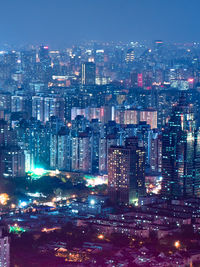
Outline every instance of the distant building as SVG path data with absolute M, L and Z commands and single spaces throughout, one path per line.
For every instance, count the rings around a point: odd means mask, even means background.
M 156 129 L 157 127 L 157 111 L 152 109 L 147 109 L 140 111 L 140 121 L 147 121 L 145 122 L 151 126 L 151 129 Z
M 95 63 L 91 62 L 87 62 L 82 64 L 82 85 L 95 85 L 96 74 L 96 70 Z
M 42 46 L 44 45 L 40 46 L 38 55 L 39 57 L 40 62 L 42 65 L 45 71 L 51 64 L 51 60 L 49 54 L 49 50 L 48 46 Z
M 29 96 L 23 95 L 15 95 L 11 97 L 11 111 L 14 112 L 25 112 L 30 115 L 31 115 L 31 99 L 29 99 Z
M 131 86 L 134 88 L 137 88 L 138 86 L 138 75 L 137 71 L 133 71 L 130 75 Z
M 64 100 L 63 98 L 51 97 L 45 97 L 44 100 L 44 120 L 45 122 L 49 120 L 51 116 L 55 116 L 61 119 L 62 120 L 64 120 Z
M 129 49 L 126 54 L 126 63 L 128 63 L 128 64 L 133 62 L 135 58 L 135 54 L 133 49 Z
M 162 40 L 155 40 L 154 43 L 154 49 L 157 51 L 162 48 L 164 43 L 163 42 Z

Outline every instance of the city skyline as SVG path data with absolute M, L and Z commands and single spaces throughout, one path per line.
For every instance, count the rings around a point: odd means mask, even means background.
M 62 267 L 66 266 L 165 267 L 177 267 L 200 266 L 200 71 L 199 0 L 101 0 L 60 0 L 56 2 L 52 0 L 9 0 L 1 3 L 0 28 L 0 228 L 0 266 L 5 267 Z
M 156 39 L 161 39 L 173 42 L 184 42 L 200 41 L 198 34 L 199 23 L 198 16 L 198 12 L 200 5 L 199 0 L 185 1 L 174 1 L 170 0 L 166 1 L 154 0 L 133 1 L 129 0 L 125 2 L 121 0 L 100 1 L 96 1 L 87 0 L 83 1 L 79 0 L 75 1 L 69 0 L 68 1 L 60 0 L 55 6 L 55 2 L 51 0 L 35 1 L 29 1 L 29 2 L 22 0 L 18 1 L 6 1 L 1 4 L 2 11 L 0 20 L 1 26 L 1 44 L 20 45 L 35 44 L 42 43 L 51 45 L 53 47 L 62 47 L 85 40 L 110 41 L 150 41 Z

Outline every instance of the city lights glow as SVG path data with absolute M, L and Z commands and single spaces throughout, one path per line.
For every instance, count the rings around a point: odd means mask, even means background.
M 36 168 L 32 168 L 28 171 L 29 177 L 30 175 L 32 179 L 38 179 L 45 175 L 46 174 L 50 173 L 50 171 L 48 171 L 41 167 L 34 167 Z M 55 174 L 55 171 L 54 172 Z
M 180 241 L 175 241 L 174 245 L 177 249 L 180 248 L 181 244 L 180 245 Z
M 60 230 L 62 228 L 58 227 L 48 228 L 44 227 L 41 231 L 42 232 L 47 232 L 45 233 L 52 232 L 53 232 L 57 230 Z
M 19 203 L 19 207 L 22 208 L 26 207 L 28 204 L 28 203 L 24 201 L 20 201 Z
M 95 205 L 95 200 L 91 200 L 90 203 L 91 205 Z
M 10 226 L 9 228 L 9 232 L 12 233 L 18 234 L 22 233 L 26 231 L 24 228 L 20 227 L 16 224 L 14 226 Z
M 9 199 L 9 198 L 8 194 L 4 193 L 3 193 L 1 194 L 0 195 L 0 204 L 2 205 L 6 205 Z
M 41 176 L 47 172 L 42 168 L 35 168 L 33 171 L 34 174 L 40 176 Z
M 89 187 L 94 187 L 98 185 L 100 185 L 107 184 L 108 182 L 108 177 L 107 175 L 99 176 L 95 176 L 85 175 L 84 178 L 86 181 L 86 185 Z

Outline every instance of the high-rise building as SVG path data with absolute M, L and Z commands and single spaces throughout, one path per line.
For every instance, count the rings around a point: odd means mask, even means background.
M 182 94 L 177 105 L 173 106 L 172 114 L 167 126 L 165 128 L 163 132 L 162 141 L 162 175 L 163 179 L 162 188 L 162 194 L 168 197 L 174 198 L 175 197 L 200 197 L 200 131 L 196 129 L 196 124 L 194 114 L 193 105 L 187 104 L 186 99 Z
M 82 85 L 95 85 L 96 73 L 96 68 L 95 63 L 91 62 L 87 62 L 82 64 Z
M 25 154 L 25 161 L 26 171 L 28 171 L 34 168 L 38 167 L 49 168 L 50 162 L 50 129 L 45 125 L 41 122 L 33 118 L 31 120 L 27 121 L 22 121 L 18 124 L 16 128 L 17 134 L 17 139 L 18 143 L 20 146 L 20 148 L 24 150 Z
M 24 110 L 23 101 L 23 96 L 12 96 L 11 99 L 11 111 L 14 112 L 20 112 Z
M 91 154 L 90 137 L 87 132 L 83 132 L 78 135 L 79 136 L 72 137 L 72 169 L 78 171 L 86 172 L 90 173 L 91 171 Z
M 125 146 L 112 146 L 109 148 L 108 161 L 108 189 L 110 198 L 112 202 L 125 205 L 134 204 L 137 200 L 138 196 L 145 195 L 145 175 L 144 171 L 145 161 L 145 155 L 144 148 L 139 146 L 138 139 L 135 137 L 131 138 L 127 138 L 126 141 Z
M 130 110 L 125 110 L 124 113 L 124 122 L 125 126 L 127 124 L 138 124 L 139 122 L 139 111 L 134 109 L 128 109 Z
M 154 43 L 154 49 L 157 51 L 163 47 L 163 41 L 161 40 L 155 40 Z
M 16 137 L 16 133 L 5 120 L 1 119 L 0 122 L 0 145 L 1 147 L 5 147 L 13 145 L 16 145 L 17 144 Z
M 45 97 L 44 100 L 44 120 L 45 122 L 49 120 L 51 118 L 49 117 L 55 116 L 61 119 L 62 120 L 64 120 L 64 100 L 63 98 L 55 97 Z
M 50 167 L 53 168 L 57 168 L 57 160 L 58 162 L 57 157 L 58 157 L 57 154 L 58 146 L 58 142 L 57 138 L 58 139 L 56 134 L 51 134 L 50 139 Z
M 48 46 L 42 46 L 44 45 L 40 46 L 38 56 L 39 54 L 39 59 L 42 64 L 46 67 L 50 65 L 51 63 L 51 61 L 49 55 L 49 50 Z
M 51 97 L 45 97 L 44 102 L 44 120 L 45 122 L 48 121 L 51 116 L 55 116 L 55 115 L 56 99 Z
M 38 120 L 40 121 L 44 121 L 44 98 L 39 96 L 33 96 L 32 99 L 32 116 Z
M 138 84 L 138 75 L 137 71 L 133 71 L 130 75 L 130 79 L 131 85 L 133 88 L 137 88 Z
M 138 73 L 137 78 L 138 87 L 143 87 L 143 74 L 142 73 Z
M 8 147 L 2 148 L 0 150 L 0 177 L 10 178 L 21 177 L 25 177 L 25 158 L 24 151 L 19 148 L 20 147 L 14 146 L 10 146 L 12 147 Z
M 31 50 L 29 51 L 23 51 L 19 54 L 21 54 L 21 68 L 24 73 L 25 78 L 28 80 L 29 80 L 32 75 L 33 75 L 34 69 L 36 62 L 36 52 L 35 50 Z
M 133 49 L 129 49 L 126 54 L 126 63 L 128 63 L 128 64 L 133 62 L 135 58 L 135 54 Z
M 100 141 L 100 122 L 99 124 L 98 119 L 93 119 L 91 122 L 91 141 L 90 139 L 91 145 L 91 153 L 92 169 L 92 173 L 94 174 L 98 174 L 99 172 L 99 159 L 100 153 L 99 149 Z
M 58 133 L 59 134 L 52 134 L 50 140 L 50 167 L 56 169 L 56 168 L 59 170 L 64 170 L 71 171 L 71 135 L 70 137 L 69 132 L 66 127 L 62 127 Z
M 162 136 L 159 132 L 155 131 L 151 131 L 150 136 L 149 156 L 149 162 L 150 168 L 152 172 L 161 173 L 162 169 Z
M 28 96 L 24 95 L 15 95 L 11 97 L 11 111 L 14 112 L 25 112 L 29 115 L 31 115 L 31 100 Z
M 146 110 L 141 110 L 140 113 L 140 121 L 147 121 L 145 122 L 151 126 L 151 129 L 156 129 L 157 127 L 157 111 L 153 109 L 144 109 Z
M 71 135 L 69 135 L 69 133 L 66 128 L 63 128 L 59 131 L 58 136 L 58 164 L 57 166 L 59 170 L 62 170 L 71 171 Z
M 39 57 L 39 63 L 36 64 L 37 69 L 36 71 L 38 74 L 39 79 L 45 82 L 47 82 L 51 79 L 52 75 L 51 60 L 50 56 L 49 55 L 49 50 L 48 46 L 40 46 L 38 55 Z
M 108 157 L 109 149 L 111 146 L 115 146 L 119 145 L 119 139 L 117 135 L 115 134 L 109 134 L 105 137 L 102 137 L 99 141 L 99 170 L 102 174 L 107 172 L 108 164 Z
M 2 93 L 0 95 L 0 110 L 4 110 L 10 112 L 11 108 L 11 94 L 6 92 Z

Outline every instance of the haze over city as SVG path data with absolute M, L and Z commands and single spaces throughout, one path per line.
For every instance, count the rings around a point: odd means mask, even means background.
M 21 0 L 17 1 L 13 0 L 2 1 L 0 21 L 1 27 L 1 44 L 6 43 L 13 45 L 34 44 L 47 43 L 53 47 L 63 47 L 66 45 L 76 43 L 85 40 L 112 41 L 136 41 L 160 39 L 173 42 L 183 42 L 200 41 L 199 32 L 199 16 L 200 2 L 197 0 L 166 0 L 108 0 L 59 0 L 55 2 L 54 0 L 28 0 L 30 1 Z

